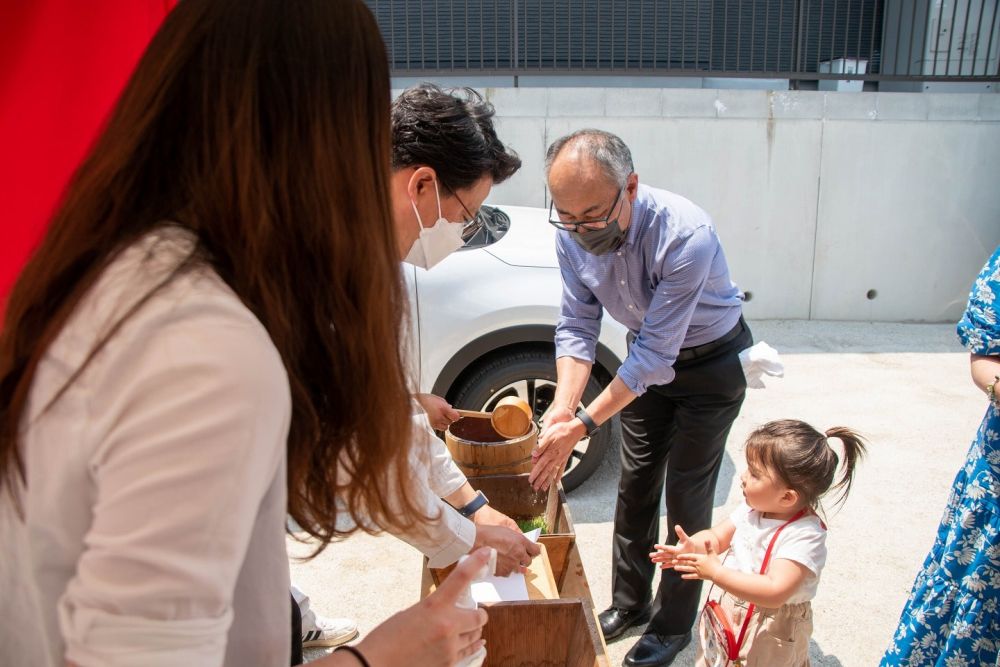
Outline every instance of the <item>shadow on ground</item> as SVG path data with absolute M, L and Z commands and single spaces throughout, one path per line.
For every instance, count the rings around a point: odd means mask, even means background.
M 809 655 L 811 664 L 826 667 L 843 667 L 843 663 L 835 656 L 830 654 L 825 654 L 823 650 L 815 640 L 810 640 Z
M 580 486 L 568 494 L 568 498 L 574 523 L 607 523 L 613 521 L 620 474 L 620 449 L 621 435 L 616 418 L 613 428 L 617 430 L 602 463 L 591 477 Z M 713 504 L 715 508 L 725 504 L 734 484 L 738 483 L 736 479 L 736 467 L 728 451 L 723 456 Z M 661 504 L 661 517 L 666 515 L 665 504 Z

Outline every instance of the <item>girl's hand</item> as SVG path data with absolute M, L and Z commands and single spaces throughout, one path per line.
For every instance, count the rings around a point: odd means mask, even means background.
M 699 579 L 709 581 L 714 581 L 722 567 L 721 563 L 710 541 L 706 541 L 704 545 L 705 553 L 685 553 L 678 556 L 674 565 L 675 570 L 682 573 L 682 579 Z
M 659 564 L 661 569 L 667 569 L 675 567 L 679 555 L 686 554 L 699 553 L 699 548 L 695 543 L 685 532 L 680 525 L 675 525 L 675 531 L 679 540 L 676 545 L 669 545 L 657 544 L 653 546 L 656 551 L 649 554 L 652 562 Z

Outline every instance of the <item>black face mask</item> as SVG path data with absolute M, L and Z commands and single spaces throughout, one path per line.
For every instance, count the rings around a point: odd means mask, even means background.
M 568 232 L 577 243 L 587 252 L 594 255 L 603 255 L 616 250 L 620 247 L 625 237 L 625 231 L 620 226 L 617 218 L 608 222 L 607 226 L 601 229 L 583 232 L 573 231 Z

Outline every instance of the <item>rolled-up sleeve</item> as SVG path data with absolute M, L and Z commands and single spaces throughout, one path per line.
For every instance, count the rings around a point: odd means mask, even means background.
M 460 515 L 456 510 L 440 499 L 434 499 L 432 512 L 440 510 L 440 520 L 434 523 L 426 536 L 419 534 L 398 536 L 429 558 L 429 566 L 436 568 L 444 567 L 455 562 L 462 556 L 470 552 L 476 540 L 476 527 L 472 521 Z
M 579 277 L 563 247 L 564 239 L 560 236 L 557 241 L 556 246 L 563 287 L 560 314 L 555 331 L 556 358 L 567 356 L 591 363 L 595 362 L 597 341 L 600 333 L 603 309 L 597 298 Z
M 467 477 L 458 467 L 450 453 L 445 442 L 438 437 L 431 426 L 425 412 L 419 406 L 413 417 L 413 436 L 415 440 L 415 446 L 424 448 L 427 473 L 428 486 L 435 495 L 440 498 L 445 498 L 461 488 L 467 481 Z
M 476 528 L 474 523 L 460 514 L 442 499 L 440 495 L 448 495 L 464 483 L 466 478 L 456 467 L 452 471 L 443 457 L 454 464 L 444 444 L 431 431 L 425 414 L 418 407 L 413 416 L 412 441 L 405 474 L 412 479 L 410 501 L 430 520 L 414 524 L 410 530 L 391 532 L 394 536 L 412 546 L 428 557 L 431 567 L 443 567 L 453 563 L 472 549 L 476 538 Z M 403 512 L 402 497 L 397 493 L 389 493 L 387 499 L 392 511 Z M 338 484 L 345 485 L 350 483 L 349 463 L 338 466 Z M 346 505 L 342 506 L 344 511 L 338 521 L 341 530 L 350 530 Z M 369 531 L 382 528 L 365 519 Z M 454 489 L 448 490 L 452 485 L 456 485 Z M 448 491 L 441 494 L 436 491 Z M 387 477 L 394 478 L 394 473 Z
M 186 325 L 184 316 L 150 325 L 147 336 L 134 336 L 139 342 L 117 357 L 94 392 L 92 436 L 101 443 L 88 462 L 96 491 L 92 523 L 84 539 L 85 548 L 57 608 L 67 660 L 82 666 L 216 666 L 223 663 L 233 611 L 234 592 L 264 496 L 282 470 L 291 408 L 287 380 L 281 361 L 261 328 L 221 318 L 211 321 L 193 312 L 199 328 Z M 279 540 L 282 524 L 276 521 L 274 528 Z
M 411 532 L 395 534 L 397 537 L 427 556 L 431 567 L 442 567 L 450 565 L 469 552 L 476 541 L 476 525 L 460 514 L 439 496 L 452 493 L 438 494 L 432 484 L 443 490 L 448 485 L 440 479 L 431 482 L 436 477 L 432 467 L 441 463 L 436 460 L 439 454 L 434 441 L 440 442 L 437 437 L 427 438 L 421 436 L 421 430 L 418 425 L 414 430 L 417 438 L 410 453 L 410 467 L 415 480 L 414 491 L 420 494 L 423 513 L 432 518 L 431 522 L 415 527 Z M 457 486 L 465 483 L 465 475 L 462 475 L 462 483 Z
M 662 278 L 657 286 L 639 332 L 629 349 L 628 356 L 617 373 L 628 389 L 637 395 L 644 394 L 649 386 L 667 384 L 673 381 L 676 374 L 673 367 L 709 275 L 713 259 L 721 246 L 711 227 L 703 226 L 697 228 L 674 249 L 668 249 L 662 260 Z

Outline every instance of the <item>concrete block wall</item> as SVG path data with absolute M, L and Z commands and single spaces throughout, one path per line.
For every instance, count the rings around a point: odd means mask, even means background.
M 546 146 L 561 135 L 583 127 L 597 127 L 620 135 L 630 145 L 640 181 L 686 195 L 713 215 L 736 281 L 750 296 L 745 309 L 750 318 L 949 322 L 961 316 L 973 277 L 1000 241 L 1000 95 L 993 93 L 861 93 L 794 91 L 628 88 L 503 88 L 480 89 L 496 108 L 498 133 L 522 158 L 524 166 L 511 180 L 493 189 L 491 203 L 547 207 L 543 165 Z
M 798 91 L 620 88 L 485 88 L 481 90 L 497 108 L 499 136 L 519 153 L 525 166 L 510 181 L 493 189 L 492 203 L 547 207 L 543 170 L 544 149 L 558 136 L 586 126 L 618 133 L 631 147 L 640 181 L 686 195 L 714 215 L 737 284 L 752 295 L 745 308 L 751 318 L 770 318 L 940 322 L 956 320 L 962 314 L 971 280 L 1000 240 L 1000 95 L 993 93 L 850 93 Z

